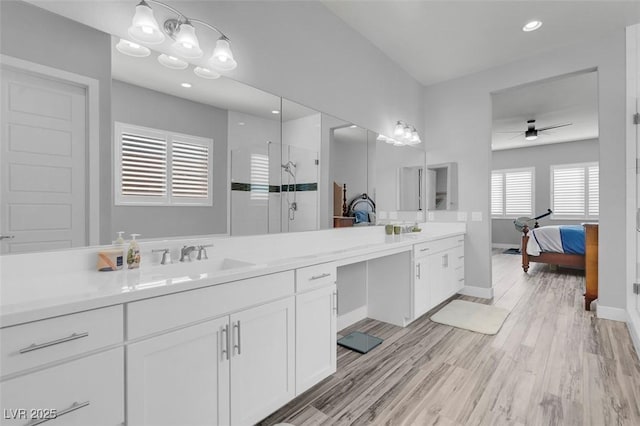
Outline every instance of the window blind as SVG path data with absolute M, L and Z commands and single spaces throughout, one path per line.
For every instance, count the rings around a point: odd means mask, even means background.
M 269 160 L 267 155 L 259 154 L 251 154 L 250 175 L 250 184 L 251 182 L 250 197 L 251 200 L 261 201 L 268 200 L 269 190 Z
M 163 139 L 123 132 L 121 136 L 121 192 L 123 196 L 165 197 L 167 189 L 167 141 Z
M 176 140 L 172 141 L 172 160 L 171 164 L 172 182 L 171 188 L 173 197 L 179 197 L 200 198 L 207 199 L 209 195 L 209 147 L 204 145 Z
M 501 173 L 492 172 L 491 179 L 491 212 L 492 216 L 500 216 L 504 215 L 504 210 L 503 201 L 504 197 L 503 182 L 503 174 Z
M 597 218 L 599 214 L 599 167 L 597 163 L 590 163 L 588 164 L 582 164 L 562 165 L 552 166 L 552 208 L 554 217 L 578 219 Z
M 492 217 L 507 217 L 512 218 L 523 216 L 532 216 L 534 201 L 533 203 L 534 172 L 533 168 L 522 168 L 524 169 L 502 170 L 492 171 L 491 180 L 491 211 Z

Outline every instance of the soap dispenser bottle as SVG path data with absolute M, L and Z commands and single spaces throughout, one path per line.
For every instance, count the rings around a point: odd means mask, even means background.
M 125 239 L 124 241 L 123 235 L 125 231 L 119 231 L 117 232 L 118 236 L 115 241 L 115 245 L 119 246 L 123 246 L 125 243 Z
M 140 264 L 140 251 L 139 246 L 135 238 L 141 234 L 131 234 L 132 238 L 129 245 L 127 253 L 127 264 L 129 269 L 139 268 Z

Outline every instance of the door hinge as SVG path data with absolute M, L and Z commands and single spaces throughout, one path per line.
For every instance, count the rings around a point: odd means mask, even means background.
M 315 164 L 315 165 L 319 165 L 319 160 L 317 159 L 314 160 Z
M 640 283 L 634 283 L 633 286 L 633 293 L 637 295 L 640 295 Z
M 635 113 L 633 116 L 633 124 L 636 125 L 640 124 L 640 113 Z

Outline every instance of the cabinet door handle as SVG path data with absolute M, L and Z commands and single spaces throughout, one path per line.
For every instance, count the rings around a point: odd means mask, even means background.
M 448 254 L 446 254 L 442 256 L 442 267 L 447 268 L 448 266 Z
M 239 319 L 234 325 L 234 328 L 237 329 L 237 337 L 236 344 L 234 344 L 234 349 L 236 349 L 238 355 L 241 355 L 241 324 Z
M 422 248 L 424 249 L 420 249 L 420 253 L 421 252 L 429 251 L 429 248 Z
M 336 314 L 337 314 L 338 308 L 338 298 L 337 291 L 334 291 L 333 294 L 333 309 Z
M 421 265 L 419 262 L 416 266 L 417 272 L 417 278 L 420 279 L 421 277 Z
M 89 333 L 87 332 L 81 332 L 79 333 L 74 333 L 69 336 L 51 341 L 39 344 L 34 343 L 27 347 L 19 350 L 19 353 L 22 354 L 41 349 L 55 345 L 75 340 L 83 338 L 88 337 Z
M 222 338 L 222 357 L 227 359 L 228 361 L 230 356 L 229 353 L 229 346 L 230 348 L 229 340 L 230 336 L 229 335 L 229 324 L 226 324 L 224 328 L 222 330 L 223 337 Z
M 327 277 L 331 275 L 330 273 L 322 273 L 322 274 L 314 276 L 313 276 L 309 279 L 310 281 L 315 280 L 321 279 Z
M 0 235 L 0 240 L 10 239 L 14 239 L 16 237 L 13 235 Z
M 90 405 L 90 401 L 86 401 L 81 403 L 75 402 L 69 407 L 61 411 L 57 411 L 55 415 L 50 418 L 37 419 L 24 425 L 26 426 L 32 426 L 39 425 L 48 421 L 56 419 L 62 416 Z

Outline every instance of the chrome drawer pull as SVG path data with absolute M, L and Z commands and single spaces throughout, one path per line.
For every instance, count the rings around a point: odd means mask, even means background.
M 226 324 L 224 328 L 222 330 L 223 337 L 222 338 L 222 342 L 221 342 L 223 347 L 222 350 L 222 355 L 223 359 L 226 355 L 226 359 L 229 360 L 229 324 Z
M 463 279 L 465 278 L 461 278 L 457 280 L 460 282 L 465 280 Z
M 316 280 L 331 276 L 331 274 L 329 273 L 324 273 L 319 275 L 313 276 L 308 280 L 312 281 L 310 280 Z
M 463 256 L 458 256 L 458 259 L 463 259 L 464 258 L 464 254 Z
M 424 248 L 419 250 L 422 252 L 427 251 L 430 249 L 428 248 Z
M 55 417 L 39 419 L 33 421 L 26 424 L 25 426 L 33 426 L 41 424 L 49 421 L 54 420 L 62 416 L 82 408 L 86 407 L 90 405 L 90 401 L 86 401 L 81 403 L 75 402 L 69 407 L 63 410 L 56 412 Z
M 240 321 L 239 319 L 235 325 L 234 323 L 234 328 L 237 328 L 237 344 L 234 344 L 234 348 L 237 349 L 237 354 L 240 355 L 241 355 L 241 326 Z
M 19 353 L 22 354 L 41 349 L 55 345 L 75 340 L 90 336 L 88 332 L 81 332 L 79 333 L 74 333 L 69 336 L 48 342 L 43 343 L 39 344 L 34 343 L 27 347 L 19 350 Z

